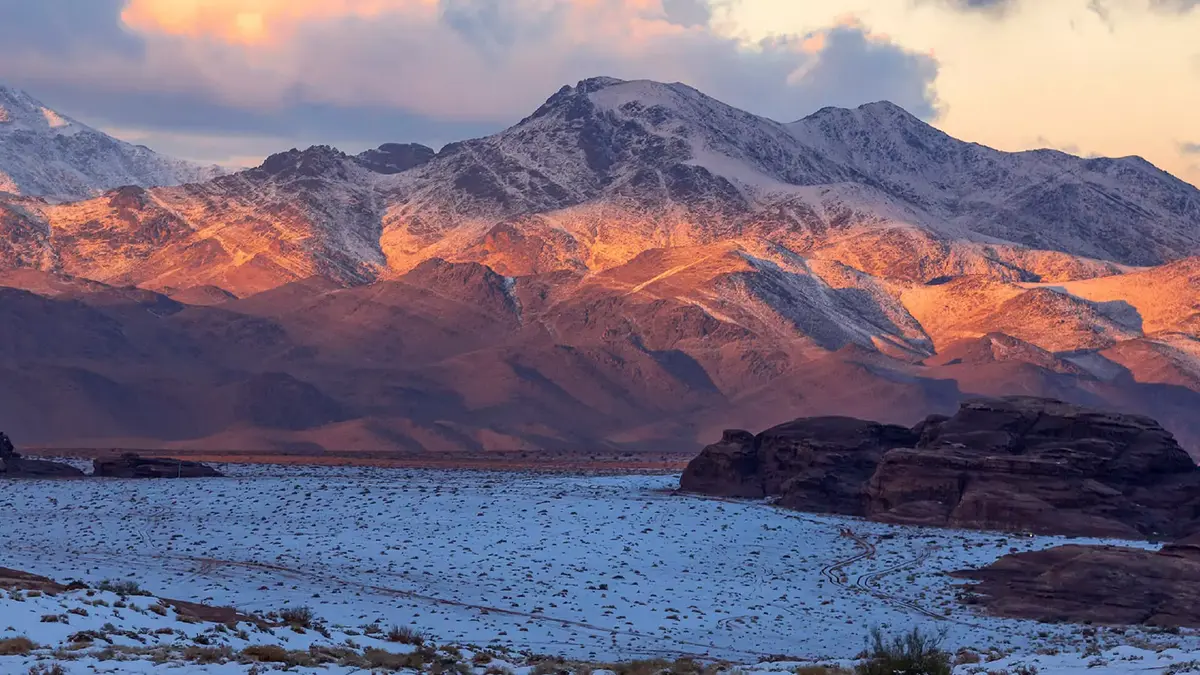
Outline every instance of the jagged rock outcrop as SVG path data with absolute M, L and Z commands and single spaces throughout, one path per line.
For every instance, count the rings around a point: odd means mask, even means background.
M 25 459 L 17 452 L 7 434 L 0 432 L 0 477 L 17 478 L 67 478 L 84 476 L 83 472 L 69 465 L 50 461 Z
M 1051 399 L 1012 397 L 966 401 L 954 416 L 933 415 L 911 429 L 848 418 L 824 417 L 797 420 L 754 436 L 744 431 L 727 431 L 720 442 L 708 447 L 689 465 L 681 480 L 681 490 L 730 497 L 776 497 L 781 505 L 804 510 L 866 516 L 874 520 L 901 524 L 1092 536 L 1176 538 L 1200 530 L 1200 470 L 1170 434 L 1151 418 L 1095 410 Z
M 132 453 L 126 453 L 115 459 L 96 459 L 93 463 L 93 475 L 97 477 L 114 478 L 194 478 L 223 477 L 220 472 L 202 463 L 173 459 L 148 458 Z
M 780 505 L 803 510 L 858 515 L 865 510 L 865 485 L 886 450 L 896 446 L 913 444 L 917 437 L 907 428 L 843 417 L 816 417 L 796 420 L 767 430 L 756 436 L 741 430 L 726 430 L 720 443 L 709 446 L 689 464 L 681 480 L 681 489 L 686 491 L 745 498 L 777 497 Z
M 957 572 L 954 576 L 979 582 L 968 588 L 962 597 L 967 602 L 981 605 L 989 612 L 1003 616 L 1054 622 L 1112 624 L 1141 624 L 1170 627 L 1200 627 L 1200 536 L 1194 536 L 1163 548 L 1160 552 L 1120 547 L 1068 545 L 1040 551 L 1011 554 L 982 569 Z
M 1156 421 L 1146 417 L 1106 412 L 1046 399 L 1009 396 L 1003 399 L 967 401 L 952 418 L 933 418 L 922 425 L 917 447 L 895 449 L 885 454 L 869 483 L 868 517 L 894 523 L 1101 536 L 1182 536 L 1197 526 L 1200 509 L 1200 472 L 1190 457 Z

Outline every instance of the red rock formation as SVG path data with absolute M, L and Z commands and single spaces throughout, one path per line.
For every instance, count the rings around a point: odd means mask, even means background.
M 917 447 L 887 452 L 870 481 L 867 515 L 873 519 L 895 523 L 1102 536 L 1178 536 L 1195 527 L 1195 508 L 1200 505 L 1200 471 L 1169 433 L 1151 418 L 1105 412 L 1045 399 L 1010 397 L 1005 399 L 968 401 L 954 417 L 925 424 Z
M 709 446 L 688 466 L 681 480 L 682 490 L 732 497 L 777 497 L 780 505 L 804 510 L 857 515 L 865 511 L 865 484 L 885 451 L 892 447 L 914 443 L 917 437 L 906 428 L 843 417 L 819 417 L 798 420 L 772 428 L 756 436 L 744 431 L 726 431 L 720 443 Z
M 986 610 L 997 615 L 1056 622 L 1112 624 L 1143 624 L 1171 627 L 1200 627 L 1200 538 L 1193 536 L 1156 552 L 1121 547 L 1068 545 L 1040 551 L 1008 555 L 984 569 L 956 572 L 955 576 L 976 581 L 962 596 L 969 602 L 981 604 Z
M 804 510 L 862 515 L 881 522 L 1057 534 L 1140 537 L 1178 537 L 1200 529 L 1200 471 L 1169 433 L 1151 418 L 1104 412 L 1049 399 L 1011 397 L 968 401 L 953 417 L 932 416 L 911 430 L 848 418 L 803 418 L 753 436 L 746 432 L 726 432 L 721 442 L 706 448 L 688 467 L 681 480 L 682 490 L 732 497 L 776 497 L 781 505 Z

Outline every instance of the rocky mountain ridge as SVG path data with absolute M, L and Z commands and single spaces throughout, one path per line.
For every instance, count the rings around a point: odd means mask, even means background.
M 48 402 L 60 388 L 91 413 L 58 420 L 31 396 L 13 401 L 14 429 L 39 443 L 123 442 L 128 446 L 395 448 L 688 448 L 724 427 L 760 427 L 797 414 L 849 414 L 909 425 L 931 412 L 952 412 L 963 397 L 1030 392 L 1157 417 L 1191 448 L 1200 445 L 1200 316 L 1198 191 L 1135 159 L 1087 160 L 1050 152 L 1003 153 L 949 138 L 888 103 L 822 111 L 788 125 L 730 108 L 684 85 L 597 79 L 565 87 L 525 120 L 499 134 L 443 147 L 391 144 L 354 156 L 323 146 L 274 154 L 259 167 L 200 183 L 154 188 L 125 187 L 85 201 L 57 205 L 31 197 L 0 196 L 0 314 L 30 327 L 0 343 L 0 366 L 15 381 L 36 383 Z
M 225 172 L 220 167 L 199 165 L 160 155 L 145 147 L 120 141 L 53 110 L 24 92 L 0 85 L 0 193 L 41 197 L 56 201 L 69 201 L 95 197 L 106 191 L 130 185 L 151 187 L 209 180 Z

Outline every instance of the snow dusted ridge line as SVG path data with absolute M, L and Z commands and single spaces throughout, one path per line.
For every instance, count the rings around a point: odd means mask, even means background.
M 208 180 L 225 172 L 217 166 L 203 166 L 157 154 L 146 147 L 120 141 L 49 108 L 26 93 L 0 85 L 0 192 L 43 197 L 57 201 L 74 201 L 96 196 L 108 190 L 131 185 L 146 187 L 174 185 Z
M 984 617 L 957 602 L 958 584 L 943 572 L 990 563 L 1010 551 L 1056 546 L 1064 539 L 894 527 L 848 519 L 783 511 L 761 504 L 671 496 L 675 476 L 580 477 L 376 469 L 336 470 L 243 467 L 241 477 L 190 481 L 13 482 L 1 498 L 4 566 L 95 585 L 104 579 L 133 580 L 154 594 L 263 614 L 286 607 L 308 606 L 327 623 L 335 641 L 362 640 L 363 626 L 410 626 L 439 644 L 463 644 L 596 662 L 689 655 L 752 665 L 763 654 L 792 654 L 818 661 L 848 662 L 860 651 L 868 628 L 946 630 L 948 648 L 1009 655 L 1050 665 L 1095 643 L 1113 664 L 1137 654 L 1145 665 L 1181 662 L 1200 646 L 1192 632 L 1164 637 L 1131 629 L 1124 637 L 1106 630 L 1090 640 L 1081 628 Z M 26 630 L 79 630 L 89 621 L 112 621 L 111 603 L 87 618 L 47 605 L 24 605 L 22 610 L 67 616 L 67 626 L 21 623 L 0 632 L 1 640 Z M 279 640 L 319 640 L 311 634 L 275 630 Z M 161 638 L 177 646 L 194 643 L 192 631 Z M 50 645 L 68 637 L 38 633 L 28 636 Z M 150 620 L 149 614 L 121 611 L 132 621 Z M 69 594 L 37 603 L 74 602 Z M 1125 643 L 1147 650 L 1133 654 Z

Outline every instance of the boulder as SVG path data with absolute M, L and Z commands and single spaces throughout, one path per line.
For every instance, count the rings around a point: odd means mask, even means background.
M 681 479 L 681 490 L 719 496 L 747 498 L 776 497 L 779 504 L 790 508 L 853 515 L 863 514 L 866 504 L 865 485 L 884 452 L 890 448 L 915 443 L 917 437 L 907 428 L 844 417 L 801 418 L 767 430 L 755 436 L 746 431 L 726 431 L 720 442 L 707 447 L 688 466 Z
M 895 449 L 885 454 L 869 481 L 867 515 L 874 520 L 903 524 L 944 526 L 1086 536 L 1151 537 L 1175 538 L 1195 530 L 1200 507 L 1200 473 L 1191 458 L 1157 422 L 1145 417 L 1100 411 L 1048 399 L 1010 397 L 965 402 L 954 417 L 932 419 L 921 425 L 917 447 Z
M 15 478 L 64 478 L 81 477 L 85 475 L 82 471 L 69 465 L 50 461 L 26 459 L 17 453 L 11 441 L 7 435 L 0 431 L 0 477 Z
M 1011 554 L 982 569 L 956 572 L 953 576 L 978 582 L 966 588 L 961 597 L 969 603 L 982 605 L 988 612 L 1002 616 L 1057 622 L 1110 624 L 1141 624 L 1168 627 L 1200 627 L 1200 540 L 1194 539 L 1162 548 L 1159 552 L 1124 547 L 1069 545 L 1034 552 Z
M 96 459 L 93 463 L 93 475 L 97 477 L 118 478 L 197 478 L 222 477 L 221 473 L 203 463 L 173 459 L 151 458 L 142 457 L 134 453 L 126 453 L 115 459 Z

